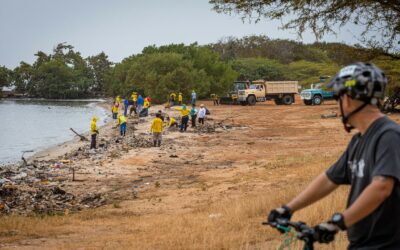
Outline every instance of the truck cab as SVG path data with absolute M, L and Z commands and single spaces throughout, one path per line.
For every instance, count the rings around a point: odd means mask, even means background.
M 265 96 L 266 95 L 265 90 L 264 84 L 263 84 L 256 83 L 249 86 L 249 90 L 248 92 L 249 94 L 253 94 L 258 102 L 267 100 L 266 99 Z
M 265 87 L 263 83 L 259 83 L 255 80 L 247 89 L 241 90 L 239 92 L 239 96 L 238 101 L 244 105 L 247 104 L 251 105 L 255 105 L 256 102 L 262 102 L 266 101 L 266 98 Z

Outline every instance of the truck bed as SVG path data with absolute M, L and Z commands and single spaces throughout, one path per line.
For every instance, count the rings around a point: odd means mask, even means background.
M 269 81 L 265 82 L 266 89 L 266 93 L 269 94 L 275 94 L 294 93 L 298 93 L 298 82 L 296 81 Z

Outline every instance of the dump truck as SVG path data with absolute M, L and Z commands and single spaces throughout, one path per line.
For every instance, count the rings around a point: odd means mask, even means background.
M 298 81 L 270 81 L 258 80 L 252 82 L 248 89 L 243 90 L 239 90 L 238 101 L 243 105 L 254 105 L 258 102 L 264 102 L 268 100 L 274 100 L 275 104 L 280 105 L 290 105 L 295 102 L 295 94 L 298 94 Z
M 220 97 L 220 104 L 239 104 L 238 99 L 238 91 L 243 90 L 249 88 L 250 84 L 250 82 L 248 81 L 235 81 L 227 95 L 225 96 Z

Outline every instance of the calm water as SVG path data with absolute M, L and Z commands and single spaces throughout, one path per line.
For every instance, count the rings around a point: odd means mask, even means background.
M 80 133 L 88 132 L 90 128 L 90 123 L 93 115 L 98 116 L 98 126 L 103 125 L 107 119 L 106 111 L 95 104 L 90 102 L 74 101 L 57 102 L 53 101 L 0 100 L 0 165 L 20 160 L 22 151 L 33 150 L 36 152 L 72 139 L 74 135 L 70 128 L 72 128 Z M 34 153 L 29 153 L 28 156 Z

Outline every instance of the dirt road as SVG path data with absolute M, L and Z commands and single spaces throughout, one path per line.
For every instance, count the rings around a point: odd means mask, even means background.
M 320 115 L 337 111 L 334 102 L 315 107 L 298 104 L 290 106 L 278 106 L 271 104 L 258 104 L 254 107 L 232 106 L 214 106 L 206 101 L 212 115 L 208 123 L 223 121 L 225 127 L 214 133 L 170 132 L 166 134 L 161 148 L 147 148 L 131 150 L 121 158 L 86 167 L 87 171 L 78 175 L 81 181 L 67 184 L 65 188 L 77 192 L 89 192 L 98 190 L 107 193 L 113 204 L 101 208 L 88 210 L 77 214 L 39 218 L 15 216 L 0 218 L 0 247 L 7 249 L 199 249 L 276 249 L 283 238 L 274 231 L 260 225 L 269 210 L 285 202 L 302 188 L 310 180 L 334 162 L 344 149 L 351 136 L 343 131 L 339 118 L 321 119 Z M 314 224 L 328 218 L 334 212 L 343 208 L 346 200 L 346 187 L 339 190 L 332 196 L 297 214 L 294 219 Z M 342 234 L 336 244 L 327 248 L 343 249 L 346 245 Z M 138 126 L 136 133 L 145 133 L 150 125 L 146 121 Z M 399 116 L 391 116 L 399 123 Z

